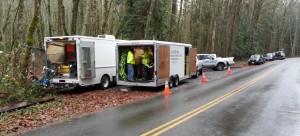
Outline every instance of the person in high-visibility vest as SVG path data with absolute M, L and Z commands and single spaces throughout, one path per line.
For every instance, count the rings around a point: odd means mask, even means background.
M 134 51 L 132 48 L 129 52 L 128 50 L 127 58 L 127 62 L 128 76 L 128 80 L 130 81 L 134 81 L 134 66 L 135 64 Z
M 142 68 L 143 72 L 142 70 L 143 74 L 143 80 L 148 80 L 149 79 L 148 75 L 148 71 L 150 60 L 149 54 L 147 49 L 144 49 L 144 53 L 142 54 L 142 58 L 143 70 Z

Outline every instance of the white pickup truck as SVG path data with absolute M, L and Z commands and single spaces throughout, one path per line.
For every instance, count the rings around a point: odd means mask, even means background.
M 224 58 L 220 57 L 217 57 L 216 54 L 208 54 L 210 55 L 215 59 L 222 60 L 226 62 L 228 67 L 228 64 L 230 66 L 231 65 L 235 65 L 234 58 L 235 57 L 228 57 Z
M 195 55 L 197 56 L 197 61 L 201 63 L 196 63 L 197 65 L 201 64 L 203 68 L 213 68 L 214 70 L 223 71 L 225 67 L 226 68 L 231 65 L 233 65 L 236 63 L 233 61 L 234 57 L 229 57 L 225 58 L 217 57 L 216 54 L 199 54 Z

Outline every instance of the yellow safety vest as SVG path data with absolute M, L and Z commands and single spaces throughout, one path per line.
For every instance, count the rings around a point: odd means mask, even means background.
M 150 61 L 148 52 L 144 52 L 142 55 L 142 64 L 146 66 L 149 66 L 149 63 Z
M 128 51 L 127 59 L 127 63 L 132 64 L 134 65 L 135 63 L 135 61 L 133 53 L 130 51 Z

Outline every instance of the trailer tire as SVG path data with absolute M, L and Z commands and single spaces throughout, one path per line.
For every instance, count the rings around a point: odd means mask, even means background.
M 174 84 L 175 87 L 179 85 L 179 76 L 177 75 L 175 75 Z
M 169 88 L 173 88 L 174 86 L 174 81 L 175 83 L 174 78 L 172 75 L 169 79 Z
M 109 88 L 110 84 L 111 84 L 110 79 L 108 75 L 103 75 L 101 79 L 101 80 L 100 84 L 101 88 L 105 89 Z

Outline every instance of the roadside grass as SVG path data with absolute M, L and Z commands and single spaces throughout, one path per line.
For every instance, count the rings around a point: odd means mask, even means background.
M 19 130 L 25 129 L 24 130 L 32 128 L 39 127 L 45 124 L 50 123 L 56 120 L 62 119 L 64 114 L 64 110 L 54 110 L 64 105 L 64 101 L 55 101 L 51 102 L 47 102 L 42 104 L 38 104 L 25 108 L 9 112 L 0 113 L 0 135 L 5 135 L 11 133 L 17 132 Z M 52 115 L 55 114 L 57 115 Z
M 11 82 L 0 82 L 0 107 L 6 106 L 11 104 L 15 104 L 21 102 L 29 102 L 33 101 L 37 98 L 54 95 L 54 90 L 51 88 L 44 88 L 44 86 L 40 84 L 36 83 L 28 83 L 26 87 L 17 86 L 20 84 L 15 84 Z
M 116 89 L 110 89 L 108 90 L 101 90 L 87 91 L 83 90 L 82 93 L 73 93 L 59 94 L 55 95 L 55 101 L 48 102 L 40 104 L 33 105 L 29 107 L 0 114 L 0 135 L 13 135 L 23 133 L 32 129 L 44 126 L 48 124 L 60 122 L 77 116 L 81 116 L 93 113 L 101 110 L 107 108 L 128 103 L 136 102 L 142 100 L 148 99 L 155 96 L 160 95 L 160 93 L 155 91 L 150 91 L 132 90 L 128 92 L 122 92 Z
M 244 67 L 248 65 L 248 64 L 247 60 L 237 60 L 236 62 L 235 60 L 235 65 L 233 66 L 238 67 Z

